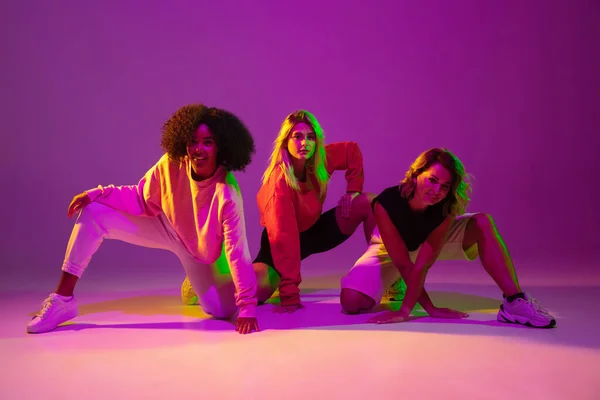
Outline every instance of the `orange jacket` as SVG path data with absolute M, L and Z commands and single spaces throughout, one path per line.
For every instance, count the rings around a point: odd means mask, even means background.
M 322 213 L 322 208 L 325 198 L 320 198 L 316 179 L 314 174 L 309 174 L 305 183 L 299 182 L 301 191 L 296 191 L 287 185 L 283 171 L 277 169 L 263 185 L 257 195 L 257 202 L 260 214 L 261 225 L 266 227 L 270 244 L 274 267 L 281 277 L 279 288 L 281 305 L 292 305 L 300 303 L 299 286 L 301 282 L 300 265 L 301 259 L 299 233 L 305 231 L 315 223 Z M 336 170 L 346 170 L 347 192 L 362 192 L 364 183 L 363 160 L 359 147 L 355 142 L 337 142 L 325 146 L 326 156 L 326 169 L 330 176 Z

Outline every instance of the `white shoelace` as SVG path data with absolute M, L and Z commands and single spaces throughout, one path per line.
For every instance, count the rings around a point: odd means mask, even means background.
M 545 308 L 540 305 L 536 299 L 531 297 L 527 296 L 528 298 L 527 303 L 537 312 L 545 315 L 549 315 L 549 313 Z
M 400 284 L 400 279 L 396 280 L 391 286 L 384 290 L 384 295 L 387 296 L 392 295 L 405 293 L 404 289 Z M 396 286 L 400 286 L 399 288 Z
M 36 316 L 43 318 L 44 315 L 48 313 L 48 312 L 52 307 L 55 303 L 56 302 L 53 302 L 51 298 L 47 298 L 42 304 L 41 310 L 39 312 Z

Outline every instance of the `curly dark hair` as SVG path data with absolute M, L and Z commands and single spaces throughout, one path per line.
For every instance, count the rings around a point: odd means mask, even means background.
M 249 130 L 241 120 L 231 112 L 213 107 L 209 108 L 202 104 L 190 104 L 180 108 L 163 124 L 161 146 L 171 160 L 180 161 L 187 155 L 186 148 L 192 139 L 195 132 L 201 124 L 205 124 L 210 129 L 217 146 L 217 164 L 223 166 L 230 171 L 243 171 L 251 163 L 255 150 L 255 146 L 253 137 Z

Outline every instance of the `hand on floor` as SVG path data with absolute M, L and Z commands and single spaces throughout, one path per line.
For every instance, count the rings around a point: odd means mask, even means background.
M 281 306 L 276 306 L 273 311 L 275 313 L 281 314 L 286 313 L 292 313 L 305 307 L 301 304 L 295 304 L 297 305 Z
M 441 308 L 435 307 L 434 309 L 429 311 L 428 313 L 430 317 L 439 318 L 445 318 L 456 319 L 465 318 L 470 315 L 461 311 L 448 308 Z
M 239 317 L 237 318 L 236 327 L 236 331 L 240 333 L 241 334 L 246 334 L 250 333 L 254 331 L 259 331 L 258 323 L 256 318 L 243 317 Z
M 383 324 L 394 323 L 407 322 L 410 316 L 398 311 L 389 311 L 378 315 L 371 318 L 366 322 L 370 323 Z

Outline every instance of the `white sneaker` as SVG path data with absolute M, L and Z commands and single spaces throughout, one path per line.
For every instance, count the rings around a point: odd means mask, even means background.
M 198 297 L 193 288 L 187 276 L 186 277 L 182 284 L 181 289 L 181 295 L 183 303 L 187 305 L 194 305 L 198 303 Z
M 382 298 L 391 301 L 402 301 L 406 293 L 406 285 L 403 279 L 400 278 L 392 284 L 389 288 L 385 289 L 384 293 Z
M 556 319 L 545 309 L 534 299 L 528 297 L 525 293 L 525 299 L 519 298 L 511 302 L 510 302 L 505 298 L 497 315 L 497 319 L 502 322 L 509 323 L 514 323 L 536 328 L 550 328 L 556 326 Z
M 51 331 L 61 324 L 77 316 L 78 314 L 78 309 L 75 297 L 68 299 L 55 293 L 52 293 L 46 298 L 42 304 L 41 309 L 35 317 L 27 324 L 27 333 L 41 333 Z

